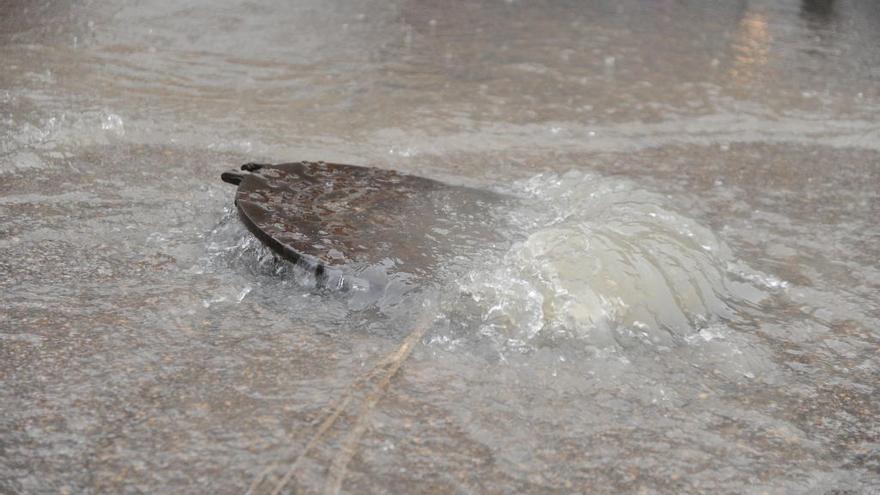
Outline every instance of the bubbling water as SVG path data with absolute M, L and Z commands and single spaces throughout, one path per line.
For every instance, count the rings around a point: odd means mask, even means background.
M 446 306 L 453 318 L 459 307 L 476 308 L 479 318 L 469 318 L 469 325 L 477 324 L 480 333 L 508 346 L 527 349 L 559 339 L 578 338 L 597 348 L 626 347 L 639 343 L 669 345 L 689 337 L 718 319 L 734 315 L 729 302 L 736 300 L 743 284 L 730 279 L 729 267 L 736 265 L 730 250 L 711 231 L 665 205 L 662 195 L 645 191 L 629 181 L 569 171 L 565 175 L 543 174 L 515 186 L 527 198 L 522 209 L 511 213 L 526 235 L 496 261 L 469 272 L 457 285 L 457 297 Z
M 487 337 L 501 347 L 527 351 L 573 338 L 597 349 L 627 348 L 641 344 L 665 346 L 686 342 L 721 320 L 735 318 L 737 302 L 761 300 L 773 285 L 733 257 L 731 250 L 708 229 L 670 207 L 663 196 L 643 189 L 631 181 L 573 171 L 561 175 L 545 173 L 515 184 L 509 192 L 520 199 L 508 213 L 505 237 L 516 240 L 507 250 L 486 249 L 471 259 L 447 264 L 456 268 L 443 275 L 440 320 L 448 323 L 434 334 L 433 340 L 455 344 Z M 352 311 L 375 309 L 388 317 L 411 312 L 404 303 L 412 292 L 429 283 L 402 271 L 391 262 L 367 266 L 352 266 L 335 276 L 331 283 L 320 283 L 308 269 L 280 260 L 239 224 L 230 208 L 210 237 L 210 260 L 240 265 L 267 283 L 280 280 L 310 291 L 337 288 L 334 297 Z

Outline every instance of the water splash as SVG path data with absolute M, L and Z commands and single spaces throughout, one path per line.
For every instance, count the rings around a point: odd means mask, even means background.
M 360 311 L 374 308 L 386 314 L 409 310 L 400 307 L 410 292 L 419 287 L 412 275 L 404 272 L 397 271 L 394 262 L 387 258 L 375 264 L 351 264 L 346 270 L 326 269 L 321 279 L 317 279 L 313 269 L 280 258 L 254 236 L 239 222 L 237 213 L 233 207 L 227 207 L 222 218 L 207 236 L 207 253 L 201 271 L 224 272 L 232 269 L 245 272 L 246 278 L 259 280 L 256 284 L 292 293 L 321 293 L 344 303 L 349 311 Z M 233 298 L 240 302 L 254 289 L 250 284 Z
M 730 303 L 741 297 L 742 284 L 731 279 L 727 266 L 737 265 L 729 248 L 708 229 L 667 206 L 662 196 L 639 188 L 630 181 L 575 172 L 562 175 L 543 174 L 515 186 L 529 198 L 524 208 L 512 213 L 526 235 L 496 262 L 471 271 L 457 284 L 457 295 L 447 309 L 454 314 L 457 307 L 474 306 L 479 313 L 478 332 L 510 347 L 526 349 L 560 339 L 577 338 L 599 348 L 626 347 L 639 343 L 666 345 L 682 341 L 718 319 L 733 316 Z

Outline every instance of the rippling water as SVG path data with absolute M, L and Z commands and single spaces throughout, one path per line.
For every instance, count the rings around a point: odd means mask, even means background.
M 342 492 L 635 493 L 873 493 L 880 489 L 880 304 L 880 124 L 880 10 L 873 0 L 594 1 L 334 2 L 0 2 L 0 450 L 0 491 L 14 493 L 243 492 L 265 472 L 274 483 L 307 448 L 325 413 L 427 317 L 430 326 L 371 411 L 369 387 L 358 389 L 334 426 L 297 465 L 287 489 L 308 493 L 330 488 L 350 433 L 365 425 L 341 479 Z M 508 195 L 516 200 L 492 213 L 506 242 L 474 249 L 452 244 L 436 277 L 418 276 L 389 261 L 352 270 L 350 290 L 326 291 L 296 268 L 275 260 L 238 222 L 220 173 L 248 161 L 284 162 L 306 159 L 371 164 Z M 450 213 L 483 214 L 455 204 Z

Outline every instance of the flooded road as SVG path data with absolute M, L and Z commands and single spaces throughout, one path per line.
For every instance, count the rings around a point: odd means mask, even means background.
M 56 2 L 0 0 L 0 467 L 0 493 L 220 493 L 269 492 L 291 473 L 282 490 L 297 493 L 334 492 L 334 476 L 345 493 L 878 493 L 880 487 L 880 13 L 875 0 L 635 0 L 582 2 L 468 1 L 241 2 L 189 1 Z M 516 197 L 519 205 L 504 212 L 508 242 L 477 252 L 453 244 L 436 277 L 418 277 L 392 264 L 363 267 L 363 278 L 382 290 L 324 291 L 266 253 L 238 222 L 231 204 L 235 189 L 218 178 L 242 163 L 324 160 L 389 168 Z M 366 409 L 371 389 L 358 389 L 331 429 L 305 452 L 326 414 L 426 316 L 430 325 L 374 407 Z M 366 428 L 344 465 L 345 445 L 359 424 Z

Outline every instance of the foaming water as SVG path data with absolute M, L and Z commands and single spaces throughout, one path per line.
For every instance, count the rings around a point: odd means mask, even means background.
M 662 196 L 642 189 L 628 180 L 569 171 L 563 175 L 545 174 L 517 184 L 514 189 L 527 196 L 522 208 L 510 213 L 525 235 L 497 260 L 485 260 L 458 281 L 450 311 L 456 313 L 455 307 L 468 307 L 478 312 L 478 319 L 468 318 L 468 325 L 477 324 L 479 333 L 510 347 L 527 349 L 574 337 L 598 348 L 628 347 L 638 343 L 668 345 L 682 341 L 718 321 L 735 317 L 732 307 L 740 301 L 755 301 L 765 296 L 761 287 L 744 283 L 743 264 L 735 260 L 730 250 L 715 234 L 692 219 L 668 207 Z

